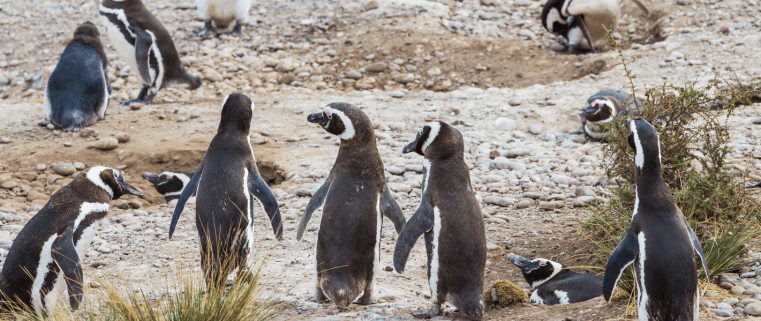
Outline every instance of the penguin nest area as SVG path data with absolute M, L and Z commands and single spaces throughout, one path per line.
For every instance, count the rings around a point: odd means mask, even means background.
M 528 290 L 520 270 L 507 261 L 507 253 L 546 258 L 574 267 L 574 255 L 588 253 L 589 245 L 579 226 L 590 216 L 586 202 L 606 200 L 611 182 L 603 177 L 601 144 L 586 141 L 580 130 L 579 112 L 587 97 L 603 88 L 621 88 L 628 83 L 616 51 L 607 46 L 598 54 L 569 56 L 556 45 L 557 38 L 544 30 L 538 18 L 544 1 L 523 0 L 437 1 L 408 0 L 310 1 L 255 1 L 239 37 L 199 38 L 194 35 L 204 24 L 190 1 L 145 0 L 147 8 L 164 24 L 174 41 L 186 70 L 204 79 L 199 89 L 168 88 L 160 90 L 151 105 L 125 107 L 118 103 L 137 96 L 140 87 L 137 72 L 118 56 L 107 36 L 96 1 L 0 1 L 0 112 L 0 265 L 19 231 L 53 194 L 87 166 L 101 165 L 123 170 L 125 179 L 147 193 L 144 197 L 127 196 L 112 202 L 108 216 L 101 221 L 83 261 L 86 298 L 93 295 L 100 279 L 123 275 L 133 289 L 161 289 L 167 273 L 198 271 L 200 264 L 195 215 L 183 215 L 171 240 L 166 237 L 174 204 L 166 203 L 140 173 L 196 169 L 218 127 L 222 98 L 233 92 L 245 93 L 255 104 L 250 138 L 260 170 L 278 200 L 285 230 L 282 241 L 275 241 L 267 217 L 256 206 L 254 243 L 264 261 L 262 287 L 288 304 L 279 319 L 314 319 L 329 315 L 336 319 L 409 320 L 411 313 L 428 307 L 430 301 L 423 241 L 412 249 L 404 275 L 389 272 L 397 236 L 388 220 L 382 229 L 380 267 L 374 293 L 379 303 L 338 311 L 333 305 L 313 303 L 314 243 L 322 212 L 316 211 L 301 241 L 296 241 L 295 230 L 313 191 L 324 182 L 336 158 L 338 140 L 305 119 L 333 101 L 358 105 L 372 120 L 390 188 L 408 220 L 419 204 L 423 157 L 400 153 L 425 123 L 437 119 L 454 125 L 464 135 L 466 164 L 486 223 L 487 257 L 484 285 L 505 279 Z M 758 1 L 716 0 L 643 1 L 652 14 L 647 17 L 629 1 L 623 0 L 621 21 L 615 36 L 627 44 L 623 51 L 639 93 L 662 83 L 708 83 L 716 71 L 745 83 L 758 82 L 761 72 L 758 66 L 761 33 Z M 37 125 L 45 118 L 43 87 L 76 27 L 88 19 L 96 24 L 108 59 L 107 74 L 113 88 L 106 117 L 76 134 Z M 575 304 L 546 307 L 523 303 L 485 311 L 484 317 L 493 320 L 598 320 L 621 317 L 625 309 L 623 302 L 609 305 L 594 300 Z M 752 179 L 761 180 L 761 159 L 746 156 L 761 135 L 761 118 L 755 106 L 740 107 L 727 119 L 732 140 L 729 163 L 750 170 Z M 700 310 L 702 319 L 713 319 L 714 312 Z M 193 213 L 196 204 L 187 204 L 186 211 Z M 452 317 L 450 304 L 442 307 Z

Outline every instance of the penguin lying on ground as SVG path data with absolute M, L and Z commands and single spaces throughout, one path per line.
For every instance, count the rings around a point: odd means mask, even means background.
M 602 296 L 602 277 L 583 273 L 577 273 L 567 269 L 564 269 L 564 265 L 550 260 L 539 258 L 530 261 L 520 256 L 511 253 L 508 258 L 513 264 L 520 268 L 525 279 L 534 290 L 529 298 L 530 302 L 549 306 L 556 304 L 566 304 L 586 301 L 597 297 Z
M 199 246 L 201 250 L 201 264 L 208 284 L 225 281 L 228 273 L 238 269 L 238 276 L 249 277 L 252 259 L 249 255 L 254 243 L 254 197 L 260 202 L 269 218 L 275 235 L 279 241 L 282 237 L 281 217 L 277 200 L 269 187 L 259 173 L 250 142 L 249 133 L 254 107 L 253 102 L 245 95 L 236 93 L 226 97 L 222 104 L 221 118 L 217 133 L 212 140 L 208 149 L 196 171 L 181 193 L 170 224 L 169 233 L 170 239 L 186 203 L 191 196 L 196 192 L 196 223 L 199 234 Z
M 50 313 L 54 310 L 57 298 L 67 290 L 71 307 L 76 310 L 82 300 L 83 292 L 83 272 L 81 264 L 95 231 L 97 222 L 107 215 L 110 201 L 117 199 L 125 194 L 143 196 L 143 191 L 125 182 L 123 175 L 118 170 L 97 166 L 85 171 L 76 176 L 71 183 L 64 186 L 52 196 L 45 206 L 24 226 L 17 236 L 11 247 L 0 274 L 0 304 L 5 312 L 20 309 L 27 310 L 32 309 L 39 315 L 43 309 Z
M 101 119 L 105 119 L 105 115 L 111 88 L 107 73 L 107 60 L 96 26 L 88 21 L 78 26 L 71 41 L 66 47 L 48 80 L 44 95 L 44 106 L 47 120 L 67 132 L 79 131 Z
M 242 20 L 247 17 L 251 6 L 251 0 L 194 0 L 198 11 L 205 22 L 205 27 L 196 33 L 197 36 L 204 37 L 217 34 L 212 22 L 219 28 L 226 28 L 234 21 L 236 22 L 231 34 L 235 36 L 241 36 Z
M 746 188 L 760 188 L 761 186 L 761 182 L 756 182 L 758 183 L 752 184 L 747 186 Z
M 307 225 L 314 211 L 322 205 L 323 211 L 315 243 L 315 301 L 323 302 L 329 299 L 339 308 L 345 308 L 361 295 L 358 303 L 365 305 L 374 303 L 373 292 L 380 267 L 379 262 L 383 216 L 390 218 L 398 234 L 406 222 L 400 207 L 393 197 L 385 179 L 383 163 L 377 148 L 374 129 L 367 115 L 354 105 L 343 103 L 333 103 L 325 107 L 323 112 L 311 114 L 306 120 L 320 125 L 328 132 L 339 137 L 341 141 L 336 161 L 326 181 L 311 198 L 297 230 L 297 239 L 301 240 Z
M 602 141 L 605 137 L 604 128 L 603 124 L 613 121 L 616 116 L 623 115 L 639 115 L 638 108 L 643 108 L 642 102 L 638 100 L 636 104 L 634 97 L 630 97 L 630 94 L 626 91 L 614 89 L 604 89 L 593 95 L 588 98 L 586 104 L 582 109 L 581 117 L 583 134 L 590 140 L 595 141 Z
M 621 17 L 620 5 L 618 0 L 550 0 L 545 3 L 541 15 L 542 24 L 549 32 L 565 37 L 568 41 L 569 54 L 579 53 L 579 49 L 586 51 L 598 52 L 600 47 L 608 40 L 606 28 L 611 28 L 615 19 Z
M 144 172 L 141 176 L 152 183 L 156 189 L 164 198 L 167 203 L 173 200 L 179 199 L 181 193 L 190 180 L 194 173 L 178 170 L 176 171 L 164 171 L 157 175 L 149 172 Z M 195 203 L 195 192 L 188 202 L 191 204 Z
M 428 311 L 412 314 L 419 318 L 429 318 L 441 315 L 441 304 L 448 300 L 468 317 L 474 319 L 482 319 L 484 306 L 483 289 L 486 249 L 485 226 L 478 202 L 475 197 L 470 178 L 470 173 L 464 159 L 464 144 L 462 136 L 455 128 L 443 122 L 433 122 L 424 126 L 414 141 L 404 148 L 403 153 L 415 152 L 424 156 L 423 164 L 425 171 L 423 179 L 421 204 L 402 230 L 397 241 L 394 253 L 394 267 L 399 273 L 403 272 L 410 252 L 419 237 L 424 235 L 428 259 L 428 281 L 431 292 L 431 306 Z
M 201 78 L 186 72 L 182 66 L 179 56 L 169 33 L 157 18 L 151 14 L 140 0 L 103 0 L 99 12 L 113 46 L 119 55 L 134 70 L 138 72 L 138 76 L 142 87 L 137 98 L 122 102 L 123 106 L 135 103 L 150 104 L 159 90 L 169 85 L 175 85 L 193 90 L 201 86 Z
M 700 256 L 708 281 L 710 277 L 702 246 L 681 211 L 676 205 L 672 193 L 662 179 L 660 146 L 658 136 L 654 127 L 644 120 L 629 120 L 630 131 L 629 144 L 635 152 L 635 165 L 636 195 L 631 223 L 623 239 L 612 253 L 606 267 L 603 284 L 603 293 L 605 300 L 609 301 L 621 275 L 626 267 L 633 263 L 637 292 L 638 320 L 697 320 L 699 299 L 698 280 L 695 258 L 696 253 Z

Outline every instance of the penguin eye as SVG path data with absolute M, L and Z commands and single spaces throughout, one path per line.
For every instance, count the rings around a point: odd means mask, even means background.
M 329 120 L 332 119 L 332 116 L 330 112 L 326 111 L 324 113 Z

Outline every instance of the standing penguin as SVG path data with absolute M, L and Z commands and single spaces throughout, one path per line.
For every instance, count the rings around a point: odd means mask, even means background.
M 194 75 L 187 73 L 182 66 L 177 50 L 168 32 L 157 18 L 151 14 L 140 0 L 103 0 L 100 6 L 100 15 L 105 26 L 110 40 L 117 53 L 125 60 L 132 69 L 137 71 L 142 87 L 137 98 L 122 102 L 123 106 L 135 103 L 150 104 L 158 91 L 168 85 L 175 85 L 193 90 L 201 86 L 201 79 Z
M 550 306 L 556 304 L 567 304 L 581 302 L 593 299 L 602 295 L 602 282 L 603 278 L 601 276 L 579 273 L 566 269 L 564 265 L 560 263 L 542 258 L 538 258 L 530 261 L 520 256 L 511 253 L 508 258 L 513 264 L 520 268 L 524 278 L 532 288 L 534 290 L 528 300 L 532 303 Z
M 613 121 L 615 117 L 622 115 L 626 116 L 630 115 L 639 116 L 639 109 L 643 107 L 642 101 L 637 100 L 626 91 L 614 89 L 604 89 L 591 96 L 587 99 L 586 104 L 582 109 L 581 117 L 582 121 L 582 131 L 587 138 L 594 141 L 602 141 L 605 137 L 603 124 Z
M 605 28 L 611 28 L 615 19 L 621 17 L 620 5 L 618 0 L 550 0 L 545 3 L 541 16 L 542 25 L 552 33 L 565 37 L 568 41 L 569 54 L 575 54 L 580 49 L 593 52 L 599 52 L 598 48 L 607 41 L 607 32 Z
M 469 318 L 482 319 L 484 306 L 483 289 L 486 252 L 485 226 L 478 202 L 472 189 L 468 167 L 464 160 L 464 145 L 462 135 L 453 127 L 443 122 L 433 122 L 424 126 L 414 141 L 403 149 L 403 153 L 415 152 L 424 156 L 423 164 L 425 172 L 423 179 L 421 204 L 400 233 L 394 252 L 394 267 L 399 273 L 403 272 L 410 252 L 419 237 L 424 234 L 428 259 L 427 272 L 431 296 L 431 305 L 430 310 L 412 315 L 419 318 L 429 318 L 441 315 L 441 305 L 447 299 Z
M 101 119 L 105 119 L 105 115 L 111 88 L 106 69 L 107 65 L 106 57 L 96 26 L 88 21 L 78 26 L 74 33 L 74 37 L 64 50 L 56 67 L 49 77 L 44 94 L 44 106 L 47 120 L 67 132 L 79 131 Z
M 249 272 L 250 263 L 248 254 L 253 246 L 254 238 L 254 196 L 262 205 L 269 219 L 277 239 L 282 239 L 281 216 L 276 198 L 258 171 L 249 136 L 250 126 L 255 104 L 244 94 L 231 94 L 226 97 L 222 104 L 221 118 L 217 133 L 212 140 L 208 149 L 196 171 L 181 193 L 170 224 L 169 235 L 171 239 L 179 218 L 189 198 L 196 192 L 196 223 L 199 234 L 201 254 L 201 264 L 208 283 L 226 280 L 226 272 L 231 272 L 238 267 L 238 275 L 242 276 Z
M 210 34 L 215 35 L 217 34 L 212 22 L 219 28 L 227 28 L 234 20 L 236 23 L 231 34 L 235 36 L 241 36 L 242 20 L 247 17 L 251 6 L 251 0 L 194 0 L 198 11 L 205 22 L 205 27 L 196 33 L 196 36 L 205 37 Z
M 628 121 L 631 132 L 628 139 L 630 147 L 635 151 L 635 160 L 636 196 L 632 221 L 624 238 L 611 255 L 606 267 L 603 284 L 603 295 L 608 302 L 620 277 L 626 267 L 634 262 L 634 272 L 637 290 L 638 320 L 697 320 L 699 298 L 695 252 L 700 256 L 708 279 L 710 280 L 709 272 L 701 244 L 680 210 L 676 205 L 673 196 L 662 178 L 659 140 L 655 128 L 646 121 L 639 119 Z
M 75 310 L 79 307 L 83 294 L 83 273 L 81 262 L 94 234 L 97 222 L 107 215 L 110 201 L 127 194 L 141 196 L 144 192 L 125 182 L 123 175 L 118 170 L 97 166 L 90 169 L 76 176 L 73 181 L 56 192 L 47 203 L 24 227 L 19 233 L 11 247 L 0 274 L 0 301 L 0 310 L 8 312 L 16 309 L 33 310 L 39 315 L 43 309 L 50 313 L 54 310 L 57 298 L 68 289 L 70 306 Z
M 335 164 L 325 182 L 313 196 L 308 204 L 297 231 L 297 240 L 301 239 L 314 210 L 323 205 L 322 218 L 315 242 L 315 300 L 320 303 L 330 299 L 340 308 L 347 308 L 350 303 L 362 295 L 359 304 L 373 304 L 373 290 L 379 269 L 380 243 L 383 215 L 390 219 L 398 233 L 405 224 L 405 219 L 385 180 L 383 163 L 377 148 L 374 129 L 367 115 L 355 106 L 345 103 L 331 103 L 322 112 L 309 115 L 307 121 L 321 125 L 328 132 L 339 137 L 341 141 Z

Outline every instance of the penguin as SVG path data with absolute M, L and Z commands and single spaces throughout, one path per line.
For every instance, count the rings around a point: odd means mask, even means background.
M 761 182 L 756 182 L 758 183 L 752 184 L 747 186 L 746 188 L 757 188 L 761 187 Z
M 520 256 L 511 253 L 508 258 L 513 264 L 520 268 L 527 283 L 532 287 L 533 291 L 529 299 L 530 303 L 545 305 L 549 306 L 557 304 L 567 304 L 581 302 L 602 296 L 602 284 L 603 278 L 599 276 L 574 272 L 565 268 L 563 264 L 554 261 L 541 258 L 537 258 L 533 260 L 528 260 Z
M 358 304 L 366 305 L 374 303 L 373 292 L 380 267 L 379 261 L 383 216 L 390 219 L 397 233 L 401 230 L 406 221 L 398 204 L 393 197 L 385 179 L 383 163 L 377 148 L 374 128 L 368 116 L 357 107 L 347 103 L 331 103 L 324 108 L 323 112 L 310 114 L 307 118 L 308 122 L 318 124 L 326 131 L 340 138 L 340 146 L 335 163 L 327 179 L 310 200 L 297 230 L 297 239 L 301 240 L 308 223 L 317 208 L 324 207 L 314 247 L 315 287 L 314 301 L 321 303 L 330 299 L 338 307 L 344 309 L 361 295 Z
M 584 51 L 599 52 L 599 47 L 605 44 L 608 38 L 606 28 L 615 28 L 613 24 L 614 20 L 621 17 L 620 5 L 618 0 L 550 0 L 545 3 L 541 15 L 542 24 L 548 31 L 566 38 L 568 42 L 569 54 L 575 54 Z
M 141 174 L 142 177 L 152 183 L 156 189 L 164 198 L 166 202 L 170 202 L 179 199 L 181 193 L 190 180 L 193 175 L 194 174 L 186 171 L 177 170 L 175 171 L 164 171 L 157 175 L 149 172 L 145 172 Z M 191 204 L 195 203 L 195 193 L 187 202 Z
M 47 203 L 20 231 L 10 249 L 0 274 L 0 310 L 7 312 L 19 309 L 32 310 L 39 315 L 44 311 L 52 314 L 57 299 L 68 289 L 70 308 L 77 310 L 83 296 L 83 273 L 81 262 L 89 246 L 96 229 L 96 223 L 107 215 L 110 201 L 125 195 L 143 196 L 143 192 L 134 186 L 126 183 L 122 173 L 112 168 L 96 166 L 82 172 L 69 183 L 56 192 Z
M 482 319 L 484 307 L 483 288 L 486 257 L 485 226 L 479 205 L 472 188 L 469 169 L 464 160 L 464 144 L 462 136 L 458 130 L 444 122 L 433 122 L 424 126 L 415 139 L 403 149 L 403 153 L 415 152 L 424 157 L 423 163 L 424 171 L 421 202 L 417 210 L 404 227 L 398 238 L 394 252 L 394 268 L 399 273 L 403 272 L 410 252 L 419 237 L 424 234 L 428 261 L 427 268 L 428 281 L 431 293 L 431 305 L 429 310 L 413 314 L 414 318 L 429 318 L 441 315 L 441 305 L 447 300 L 468 317 L 474 319 Z
M 103 0 L 99 9 L 100 15 L 105 26 L 111 43 L 117 52 L 139 76 L 141 88 L 137 98 L 122 102 L 123 106 L 135 103 L 150 104 L 159 90 L 169 85 L 173 85 L 194 90 L 201 86 L 201 79 L 197 76 L 188 73 L 183 68 L 177 51 L 169 33 L 158 19 L 150 13 L 140 0 Z
M 629 145 L 635 152 L 635 167 L 636 195 L 631 223 L 623 239 L 612 253 L 606 266 L 603 283 L 603 293 L 605 300 L 609 302 L 618 281 L 625 268 L 632 263 L 637 291 L 637 303 L 639 320 L 697 320 L 699 299 L 698 276 L 695 259 L 695 252 L 699 255 L 708 280 L 710 276 L 702 246 L 681 211 L 676 205 L 672 194 L 663 180 L 661 170 L 661 158 L 659 140 L 655 128 L 644 119 L 629 120 L 631 133 L 628 137 Z
M 281 214 L 275 196 L 258 171 L 249 136 L 250 126 L 255 105 L 248 97 L 242 94 L 235 93 L 226 96 L 222 104 L 221 118 L 218 130 L 200 164 L 181 193 L 174 211 L 169 230 L 169 237 L 171 238 L 184 207 L 190 197 L 196 192 L 196 224 L 199 235 L 199 245 L 201 252 L 201 263 L 207 283 L 225 281 L 228 273 L 238 269 L 238 277 L 250 277 L 251 259 L 248 252 L 253 248 L 254 236 L 254 198 L 260 202 L 268 216 L 275 235 L 279 241 L 282 237 Z
M 603 124 L 611 122 L 619 115 L 626 115 L 639 116 L 639 108 L 643 108 L 642 102 L 637 99 L 635 104 L 635 99 L 626 91 L 614 89 L 604 89 L 591 96 L 587 99 L 586 104 L 582 109 L 581 117 L 582 125 L 582 130 L 586 138 L 593 141 L 603 141 L 605 137 L 604 128 Z
M 204 37 L 217 34 L 212 22 L 219 28 L 226 28 L 234 21 L 236 22 L 232 32 L 230 34 L 234 36 L 241 36 L 242 22 L 248 15 L 251 5 L 251 0 L 194 0 L 195 3 L 201 17 L 205 20 L 205 27 L 195 34 L 200 37 Z
M 93 23 L 86 21 L 76 28 L 73 38 L 66 47 L 53 71 L 49 77 L 44 91 L 44 108 L 47 121 L 67 132 L 77 132 L 105 117 L 109 96 L 112 91 L 107 72 L 107 60 L 99 35 L 99 31 Z

